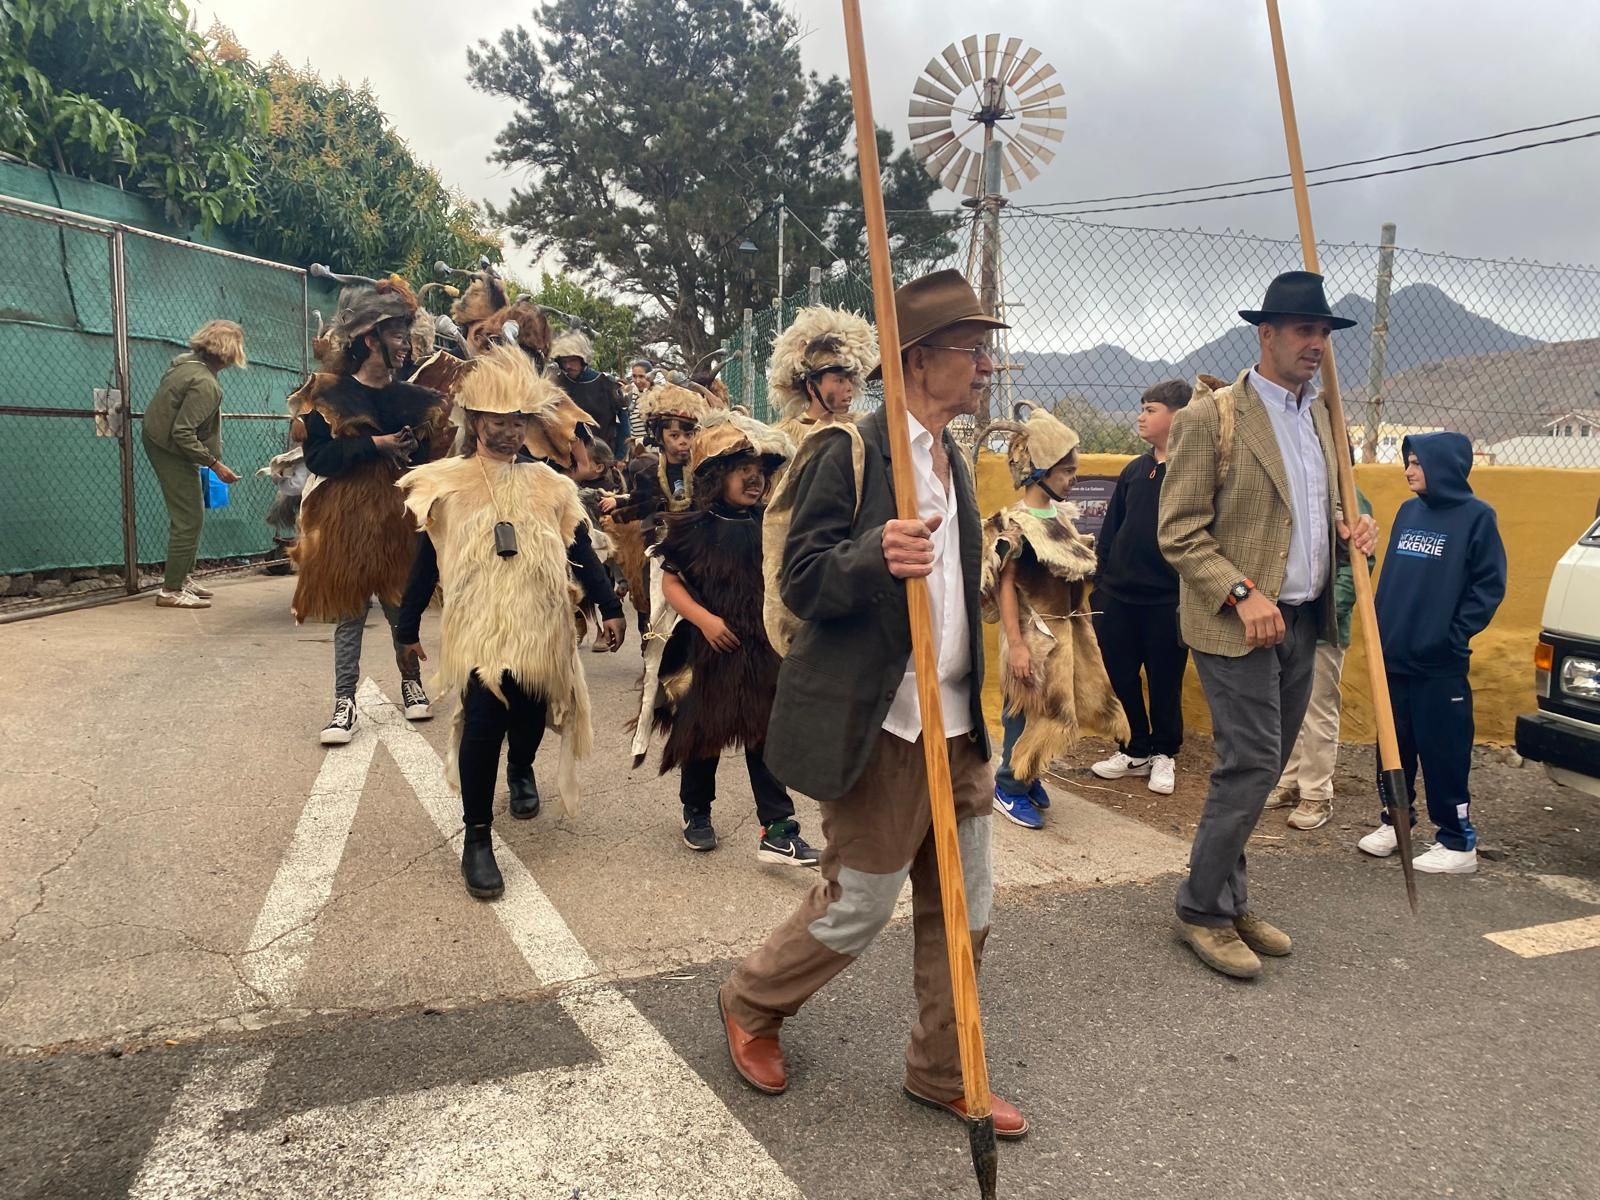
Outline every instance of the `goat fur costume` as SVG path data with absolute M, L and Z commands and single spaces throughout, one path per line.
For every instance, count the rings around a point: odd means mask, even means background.
M 1094 732 L 1126 744 L 1130 734 L 1127 718 L 1111 687 L 1090 618 L 1088 593 L 1097 558 L 1091 542 L 1078 533 L 1069 518 L 1067 505 L 1059 505 L 1053 519 L 1036 517 L 1021 500 L 985 520 L 981 596 L 983 620 L 999 623 L 998 591 L 1002 567 L 1014 562 L 1019 626 L 1033 662 L 1034 686 L 1018 688 L 1002 670 L 1002 693 L 1006 713 L 1023 713 L 1027 723 L 1012 752 L 1011 767 L 1017 779 L 1037 779 L 1053 758 L 1072 748 L 1083 732 Z M 1000 623 L 999 661 L 1008 662 L 1009 641 Z
M 563 737 L 558 782 L 563 810 L 573 814 L 580 796 L 576 762 L 589 755 L 592 745 L 590 703 L 573 625 L 567 550 L 585 516 L 575 484 L 542 463 L 499 463 L 476 456 L 448 458 L 415 468 L 399 481 L 407 511 L 430 536 L 438 556 L 443 605 L 438 669 L 430 684 L 459 696 L 475 670 L 482 685 L 503 702 L 501 674 L 508 671 L 525 692 L 546 697 L 548 725 Z M 518 554 L 503 558 L 495 552 L 494 525 L 508 520 L 517 532 Z M 456 787 L 459 782 L 453 751 L 446 775 Z M 460 744 L 458 727 L 451 745 Z M 458 706 L 455 725 L 463 720 Z
M 879 347 L 872 325 L 856 313 L 819 306 L 801 309 L 793 322 L 776 337 L 767 369 L 768 393 L 782 404 L 782 416 L 786 421 L 804 416 L 811 402 L 805 386 L 808 376 L 827 367 L 842 367 L 849 373 L 856 402 L 864 395 L 866 376 L 879 365 Z

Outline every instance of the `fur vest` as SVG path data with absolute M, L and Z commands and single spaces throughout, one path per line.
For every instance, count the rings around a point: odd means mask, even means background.
M 741 644 L 726 654 L 711 647 L 699 629 L 684 619 L 673 622 L 663 644 L 656 673 L 656 687 L 644 699 L 639 722 L 649 721 L 654 732 L 666 734 L 660 769 L 662 773 L 688 762 L 716 756 L 728 747 L 763 745 L 781 661 L 764 634 L 762 607 L 761 510 L 726 510 L 719 505 L 670 518 L 658 551 L 663 569 L 673 571 L 697 601 L 724 620 Z
M 289 554 L 299 570 L 291 612 L 297 621 L 340 621 L 363 611 L 373 594 L 392 606 L 399 604 L 415 553 L 415 528 L 393 487 L 409 464 L 390 456 L 380 456 L 333 478 L 310 475 L 301 498 L 296 541 Z M 318 372 L 288 400 L 290 411 L 303 438 L 302 417 L 313 411 L 322 417 L 334 439 L 387 434 L 409 426 L 416 434 L 423 458 L 446 454 L 453 434 L 444 399 L 427 389 L 405 386 L 387 388 L 401 398 L 393 410 L 378 411 L 371 403 L 345 402 L 336 389 L 342 377 Z
M 443 601 L 437 685 L 459 695 L 475 670 L 484 686 L 503 701 L 501 674 L 508 671 L 524 691 L 547 698 L 549 725 L 563 733 L 561 798 L 570 812 L 577 800 L 574 760 L 588 756 L 592 741 L 589 700 L 574 629 L 567 551 L 584 516 L 575 484 L 541 463 L 497 463 L 474 456 L 449 458 L 415 468 L 400 480 L 406 510 L 429 533 L 437 552 Z M 494 526 L 502 520 L 515 526 L 518 554 L 503 558 L 495 553 Z
M 1097 560 L 1091 542 L 1079 534 L 1062 508 L 1054 519 L 1035 517 L 1020 500 L 985 521 L 982 589 L 984 620 L 999 622 L 998 587 L 1001 569 L 1014 562 L 1019 625 L 1033 662 L 1034 686 L 1017 686 L 1010 677 L 1008 640 L 1002 623 L 999 643 L 1005 711 L 1025 715 L 1026 727 L 1012 752 L 1011 769 L 1019 780 L 1035 780 L 1056 756 L 1072 748 L 1082 732 L 1094 732 L 1126 743 L 1130 733 L 1126 716 L 1110 685 L 1090 618 L 1088 595 Z

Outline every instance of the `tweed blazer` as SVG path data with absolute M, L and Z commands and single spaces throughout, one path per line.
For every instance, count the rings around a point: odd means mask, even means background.
M 1211 376 L 1200 375 L 1190 403 L 1176 414 L 1169 438 L 1167 468 L 1161 494 L 1157 536 L 1162 553 L 1179 575 L 1179 619 L 1183 641 L 1195 651 L 1239 658 L 1250 652 L 1242 621 L 1226 602 L 1231 587 L 1240 579 L 1251 579 L 1261 593 L 1276 601 L 1284 583 L 1292 525 L 1290 490 L 1281 452 L 1263 400 L 1248 381 L 1248 368 L 1230 386 Z M 1326 405 L 1315 403 L 1312 416 L 1322 447 L 1329 499 L 1328 524 L 1330 576 L 1343 552 L 1334 527 L 1340 516 L 1334 442 Z M 1329 578 L 1316 602 L 1320 639 L 1337 643 L 1333 579 Z
M 850 438 L 836 435 L 796 469 L 792 518 L 779 577 L 782 600 L 802 623 L 781 665 L 765 750 L 766 765 L 786 784 L 818 800 L 838 799 L 856 783 L 870 760 L 884 720 L 903 679 L 912 648 L 904 582 L 890 574 L 882 554 L 882 527 L 896 515 L 886 420 L 881 409 L 858 423 L 866 455 L 858 508 Z M 980 700 L 983 674 L 980 595 L 982 536 L 972 475 L 947 432 L 943 442 L 951 464 L 972 663 L 968 690 L 973 742 L 987 760 L 989 743 Z M 810 436 L 829 437 L 825 429 Z

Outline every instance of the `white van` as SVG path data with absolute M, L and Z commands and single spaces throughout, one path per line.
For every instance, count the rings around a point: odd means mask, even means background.
M 1535 655 L 1538 712 L 1519 716 L 1516 725 L 1516 750 L 1522 757 L 1542 763 L 1552 780 L 1600 798 L 1600 524 L 1598 520 L 1558 562 L 1549 587 L 1542 619 L 1543 628 Z

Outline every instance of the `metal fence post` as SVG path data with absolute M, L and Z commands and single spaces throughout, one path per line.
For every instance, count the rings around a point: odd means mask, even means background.
M 130 386 L 130 365 L 124 236 L 121 229 L 114 229 L 108 241 L 111 288 L 114 370 L 122 415 L 119 447 L 126 591 L 131 595 L 139 591 L 136 495 L 134 481 L 134 425 Z
M 754 342 L 753 311 L 748 307 L 743 310 L 743 325 L 742 338 L 744 353 L 744 359 L 742 377 L 742 402 L 747 412 L 753 410 L 754 402 L 754 375 L 755 365 Z
M 302 363 L 302 376 L 309 376 L 309 345 L 311 334 L 309 323 L 309 274 L 303 270 L 300 274 L 302 285 L 301 353 Z
M 822 271 L 820 266 L 813 265 L 809 270 L 808 287 L 808 306 L 817 307 L 821 302 L 821 287 Z
M 1375 297 L 1375 314 L 1371 337 L 1371 348 L 1369 364 L 1367 418 L 1362 458 L 1365 463 L 1375 462 L 1382 417 L 1382 390 L 1384 382 L 1389 310 L 1396 229 L 1395 223 L 1384 223 L 1381 230 Z

